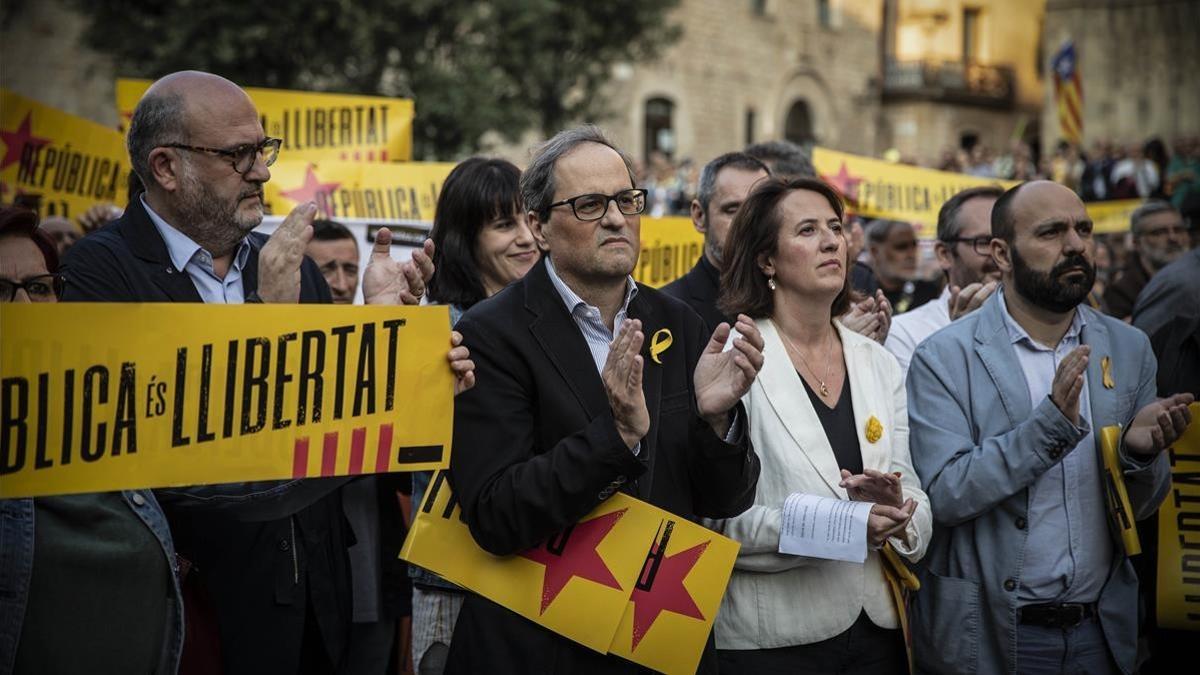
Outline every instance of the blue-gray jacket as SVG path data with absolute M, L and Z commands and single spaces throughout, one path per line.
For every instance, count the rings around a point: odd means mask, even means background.
M 0 500 L 0 675 L 12 675 L 33 573 L 35 520 L 33 498 Z M 170 570 L 172 594 L 168 602 L 162 655 L 156 674 L 169 675 L 177 671 L 183 644 L 183 606 L 178 577 L 178 566 L 166 518 L 152 492 L 148 490 L 130 490 L 121 492 L 125 502 L 157 539 Z
M 918 673 L 1017 673 L 1017 590 L 1021 583 L 1029 503 L 1027 487 L 1070 451 L 1100 451 L 1075 445 L 1087 434 L 1078 432 L 1049 399 L 1031 402 L 1022 369 L 1008 336 L 998 292 L 978 310 L 934 334 L 917 347 L 908 375 L 910 446 L 915 467 L 931 503 L 934 526 L 930 547 L 919 569 L 922 586 L 910 606 L 913 648 Z M 1140 409 L 1155 399 L 1156 364 L 1147 337 L 1140 331 L 1081 305 L 1086 321 L 1081 337 L 1092 349 L 1087 372 L 1093 430 L 1117 424 L 1126 426 Z M 1098 603 L 1101 627 L 1114 660 L 1125 674 L 1134 670 L 1138 616 L 1137 578 L 1128 559 L 1117 553 Z M 1153 513 L 1167 493 L 1170 478 L 1165 453 L 1148 464 L 1130 462 L 1122 455 L 1128 492 L 1137 519 Z M 1114 389 L 1104 388 L 1101 362 L 1110 356 Z

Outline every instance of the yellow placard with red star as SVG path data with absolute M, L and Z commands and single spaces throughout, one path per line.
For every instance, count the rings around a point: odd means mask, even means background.
M 913 223 L 918 238 L 931 239 L 935 238 L 938 212 L 946 200 L 964 189 L 988 185 L 999 186 L 1006 189 L 1016 185 L 1016 181 L 992 179 L 915 167 L 816 147 L 813 151 L 813 163 L 821 178 L 838 189 L 845 197 L 850 210 L 866 217 L 899 220 Z M 1129 215 L 1141 204 L 1141 200 L 1122 200 L 1107 202 L 1090 202 L 1085 205 L 1097 233 L 1126 232 L 1130 227 Z
M 664 673 L 695 673 L 740 547 L 738 543 L 692 522 L 646 504 L 641 507 L 658 513 L 658 528 L 620 624 L 609 648 L 610 653 Z
M 1003 181 L 891 163 L 881 160 L 815 147 L 813 151 L 813 163 L 821 178 L 838 189 L 845 197 L 851 210 L 867 217 L 892 219 L 910 222 L 916 227 L 918 237 L 932 239 L 935 235 L 937 215 L 943 203 L 955 194 L 967 188 L 989 185 L 999 185 L 1006 188 L 1016 184 L 1012 181 Z
M 478 547 L 461 517 L 461 509 L 443 472 L 437 472 L 401 551 L 401 557 L 499 604 L 552 631 L 602 653 L 609 652 L 665 672 L 694 671 L 705 644 L 736 557 L 738 543 L 622 493 L 616 493 L 572 527 L 532 549 L 510 556 L 494 556 Z
M 128 162 L 123 139 L 116 131 L 17 94 L 7 89 L 0 89 L 0 145 L 4 146 L 0 160 L 0 203 L 9 204 L 17 201 L 37 209 L 42 216 L 56 215 L 73 218 L 100 202 L 124 204 L 127 186 Z
M 246 91 L 258 109 L 267 136 L 284 139 L 281 158 L 314 161 L 334 160 L 376 163 L 403 162 L 411 159 L 412 126 L 415 108 L 411 99 L 246 87 Z M 117 79 L 116 98 L 123 130 L 127 127 L 137 103 L 151 84 L 150 79 Z
M 319 211 L 325 218 L 369 218 L 383 220 L 432 221 L 441 185 L 455 164 L 412 162 L 381 165 L 334 161 L 316 163 L 286 160 L 282 158 L 271 168 L 272 178 L 265 186 L 265 198 L 271 213 L 286 214 L 297 205 L 309 201 L 315 201 Z

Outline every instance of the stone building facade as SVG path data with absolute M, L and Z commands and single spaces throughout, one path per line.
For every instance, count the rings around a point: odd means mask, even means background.
M 613 94 L 615 117 L 602 123 L 638 159 L 645 159 L 652 149 L 666 150 L 674 159 L 691 158 L 701 163 L 751 142 L 780 138 L 816 143 L 855 152 L 873 153 L 880 108 L 879 86 L 882 3 L 877 0 L 685 0 L 672 18 L 684 28 L 682 38 L 654 63 L 620 66 L 614 71 Z
M 1200 136 L 1200 52 L 1197 48 L 1197 37 L 1200 33 L 1200 0 L 1047 0 L 1042 51 L 1050 58 L 1067 39 L 1074 41 L 1083 90 L 1083 144 L 1089 148 L 1095 141 L 1138 142 L 1157 135 L 1169 143 L 1182 136 Z M 1060 137 L 1052 77 L 1047 74 L 1042 119 L 1048 148 Z

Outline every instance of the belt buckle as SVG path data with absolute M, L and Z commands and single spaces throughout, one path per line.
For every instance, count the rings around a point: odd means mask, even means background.
M 1061 604 L 1058 613 L 1058 622 L 1061 627 L 1068 628 L 1075 628 L 1083 622 L 1085 613 L 1083 604 Z

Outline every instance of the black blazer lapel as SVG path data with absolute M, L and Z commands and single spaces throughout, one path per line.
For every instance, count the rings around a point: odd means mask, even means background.
M 647 434 L 643 441 L 639 457 L 647 466 L 647 472 L 630 487 L 641 500 L 649 500 L 652 488 L 657 445 L 662 386 L 662 373 L 664 366 L 652 360 L 650 352 L 651 340 L 657 331 L 669 327 L 661 325 L 661 321 L 654 311 L 652 303 L 646 299 L 644 289 L 639 289 L 639 294 L 631 301 L 628 318 L 642 320 L 644 340 L 641 352 L 643 360 L 643 389 L 650 420 L 650 426 Z
M 589 419 L 593 419 L 609 410 L 608 399 L 588 345 L 550 280 L 544 262 L 535 266 L 526 277 L 526 308 L 535 316 L 529 325 L 530 333 L 543 350 L 587 414 Z
M 132 199 L 126 211 L 126 221 L 122 234 L 133 254 L 150 268 L 149 275 L 154 283 L 163 291 L 172 302 L 203 302 L 187 271 L 174 269 L 166 244 L 142 204 L 141 199 Z

